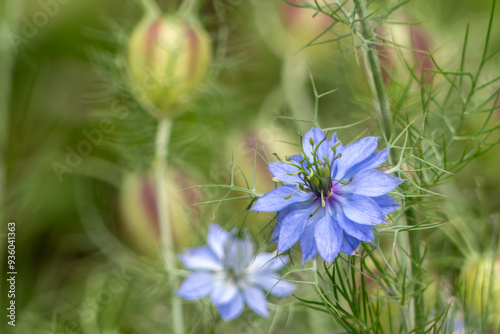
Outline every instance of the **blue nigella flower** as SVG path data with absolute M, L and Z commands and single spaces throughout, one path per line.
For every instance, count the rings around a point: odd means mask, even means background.
M 372 225 L 387 223 L 384 217 L 399 206 L 387 193 L 397 187 L 403 180 L 375 169 L 387 160 L 389 148 L 374 153 L 377 146 L 378 137 L 366 137 L 344 147 L 334 134 L 331 139 L 327 139 L 324 132 L 317 128 L 313 128 L 304 135 L 302 142 L 302 154 L 288 157 L 280 162 L 269 163 L 269 168 L 274 177 L 274 182 L 282 182 L 283 185 L 263 195 L 253 206 L 252 210 L 262 212 L 278 212 L 277 223 L 273 231 L 272 242 L 278 242 L 278 252 L 286 251 L 299 241 L 303 255 L 303 264 L 314 257 L 319 252 L 320 256 L 330 264 L 340 252 L 352 254 L 362 241 L 374 242 Z
M 294 285 L 289 282 L 280 280 L 282 276 L 275 272 L 284 267 L 286 257 L 278 258 L 272 253 L 260 253 L 254 256 L 254 246 L 247 236 L 243 239 L 236 237 L 236 230 L 229 232 L 225 231 L 219 225 L 213 224 L 209 227 L 207 239 L 208 245 L 188 250 L 186 254 L 181 254 L 180 258 L 186 268 L 194 271 L 183 282 L 177 292 L 178 296 L 187 299 L 197 299 L 209 296 L 212 302 L 217 306 L 219 313 L 224 320 L 230 320 L 238 317 L 243 310 L 245 302 L 255 313 L 265 317 L 269 314 L 266 298 L 266 292 L 279 296 L 288 296 L 294 291 Z

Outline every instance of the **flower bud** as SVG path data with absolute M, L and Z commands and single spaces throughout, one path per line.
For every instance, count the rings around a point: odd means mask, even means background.
M 124 178 L 119 200 L 119 229 L 122 240 L 139 254 L 153 257 L 157 255 L 160 245 L 160 228 L 159 215 L 157 209 L 157 198 L 155 181 L 152 174 L 144 174 L 128 173 Z M 196 194 L 192 191 L 180 191 L 192 183 L 182 175 L 171 171 L 165 172 L 166 176 L 165 184 L 168 195 L 169 215 L 175 250 L 180 250 L 184 247 L 191 246 L 195 240 L 193 234 L 189 232 L 192 227 L 192 220 L 189 216 L 198 214 L 190 209 L 199 200 L 195 198 Z
M 169 16 L 161 18 L 148 18 L 142 21 L 133 31 L 129 41 L 128 57 L 132 90 L 140 102 L 157 117 L 175 116 L 183 109 L 182 105 L 188 101 L 189 95 L 205 77 L 211 64 L 211 46 L 209 36 L 195 21 L 176 17 Z

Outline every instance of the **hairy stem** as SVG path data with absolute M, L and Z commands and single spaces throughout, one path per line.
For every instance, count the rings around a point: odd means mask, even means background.
M 394 132 L 393 123 L 388 96 L 385 87 L 379 61 L 374 48 L 375 42 L 375 37 L 370 27 L 366 7 L 366 0 L 353 0 L 355 4 L 361 27 L 361 34 L 364 42 L 364 46 L 367 64 L 371 78 L 371 86 L 376 98 L 377 114 L 382 127 L 383 133 L 386 140 L 388 143 Z M 422 326 L 416 333 L 422 333 L 424 329 L 425 316 L 424 315 L 424 303 L 422 277 L 420 269 L 421 260 L 420 255 L 418 233 L 417 231 L 410 231 L 406 241 L 409 245 L 411 256 L 411 275 L 415 282 L 415 295 L 413 301 L 413 305 L 409 308 L 413 322 L 413 326 Z M 410 207 L 405 213 L 406 220 L 408 225 L 412 226 L 416 225 L 416 218 L 413 208 Z M 395 161 L 395 157 L 393 151 L 389 160 Z
M 170 283 L 175 287 L 177 282 L 174 272 L 175 268 L 175 258 L 172 231 L 168 206 L 169 202 L 168 193 L 166 185 L 166 170 L 167 164 L 168 146 L 170 138 L 172 123 L 169 118 L 165 118 L 159 122 L 156 136 L 155 149 L 155 176 L 156 186 L 157 208 L 160 226 L 160 233 L 162 254 Z M 182 305 L 180 299 L 174 295 L 171 295 L 172 329 L 174 334 L 182 334 L 184 326 L 183 322 Z
M 365 0 L 353 0 L 359 17 L 361 28 L 361 34 L 363 38 L 365 52 L 371 78 L 371 86 L 375 96 L 376 96 L 376 109 L 378 118 L 381 123 L 384 137 L 388 142 L 393 132 L 393 124 L 389 101 L 384 85 L 383 78 L 379 61 L 374 49 L 375 37 L 370 27 L 367 17 L 365 2 Z

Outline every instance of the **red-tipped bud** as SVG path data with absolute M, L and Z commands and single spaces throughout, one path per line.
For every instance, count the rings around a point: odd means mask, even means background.
M 158 117 L 173 116 L 182 110 L 182 105 L 187 102 L 189 95 L 206 76 L 212 60 L 210 39 L 207 33 L 198 25 L 196 21 L 183 18 L 169 17 L 153 19 L 149 18 L 142 21 L 134 30 L 130 38 L 128 60 L 129 58 L 130 75 L 134 92 L 140 101 Z

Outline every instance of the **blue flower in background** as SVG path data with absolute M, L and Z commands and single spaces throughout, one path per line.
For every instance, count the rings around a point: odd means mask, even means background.
M 374 152 L 377 147 L 378 137 L 367 137 L 344 147 L 334 134 L 328 141 L 323 131 L 314 127 L 304 135 L 302 142 L 302 154 L 288 157 L 280 162 L 269 163 L 269 168 L 274 177 L 273 181 L 285 184 L 262 196 L 253 206 L 252 210 L 262 212 L 278 212 L 277 223 L 273 231 L 272 242 L 278 242 L 278 252 L 286 251 L 299 241 L 303 256 L 303 264 L 314 257 L 319 252 L 320 256 L 330 264 L 340 252 L 352 254 L 362 241 L 374 242 L 372 225 L 387 223 L 384 217 L 399 206 L 387 193 L 397 187 L 403 180 L 374 169 L 387 160 L 389 149 Z
M 197 299 L 209 296 L 212 302 L 216 305 L 221 316 L 225 320 L 230 320 L 238 317 L 243 310 L 245 302 L 255 313 L 265 317 L 269 314 L 266 298 L 266 292 L 279 296 L 288 296 L 294 291 L 294 285 L 285 281 L 280 281 L 281 277 L 276 271 L 284 267 L 284 258 L 278 258 L 272 253 L 260 253 L 254 256 L 254 245 L 246 236 L 243 240 L 236 236 L 236 231 L 228 232 L 213 223 L 209 228 L 207 239 L 208 245 L 188 250 L 186 254 L 181 254 L 180 258 L 186 268 L 194 271 L 183 282 L 177 292 L 178 296 L 187 299 Z

